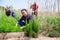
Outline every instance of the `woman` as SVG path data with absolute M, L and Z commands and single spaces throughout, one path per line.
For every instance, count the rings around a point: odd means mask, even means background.
M 25 26 L 26 24 L 26 20 L 28 24 L 30 19 L 31 21 L 33 19 L 32 15 L 28 14 L 27 10 L 25 9 L 23 9 L 21 10 L 22 16 L 20 19 L 20 21 L 19 19 L 16 25 L 16 27 L 18 23 L 20 26 Z

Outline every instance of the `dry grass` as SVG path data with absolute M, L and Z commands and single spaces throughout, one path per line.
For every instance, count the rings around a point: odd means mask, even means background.
M 43 17 L 56 17 L 60 18 L 60 13 L 56 13 L 48 12 L 39 12 L 38 16 L 39 15 Z

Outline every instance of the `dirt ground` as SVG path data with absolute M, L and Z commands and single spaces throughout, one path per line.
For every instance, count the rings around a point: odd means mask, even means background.
M 13 38 L 12 36 L 12 38 L 4 39 L 5 40 L 60 40 L 60 37 L 47 37 L 41 34 L 39 34 L 38 38 L 35 38 L 23 37 L 22 36 L 18 38 L 17 36 L 17 38 Z
M 60 37 L 56 38 L 52 38 L 43 36 L 41 36 L 37 38 L 30 38 L 26 37 L 22 38 L 15 38 L 5 39 L 8 40 L 60 40 Z

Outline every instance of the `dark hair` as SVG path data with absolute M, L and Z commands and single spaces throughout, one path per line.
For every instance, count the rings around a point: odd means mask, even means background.
M 6 10 L 10 8 L 5 8 L 5 10 Z
M 22 9 L 21 12 L 24 11 L 28 12 L 27 11 L 27 9 Z

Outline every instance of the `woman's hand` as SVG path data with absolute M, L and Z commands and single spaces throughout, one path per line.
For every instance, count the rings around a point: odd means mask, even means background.
M 16 26 L 17 28 L 18 23 L 17 21 Z

